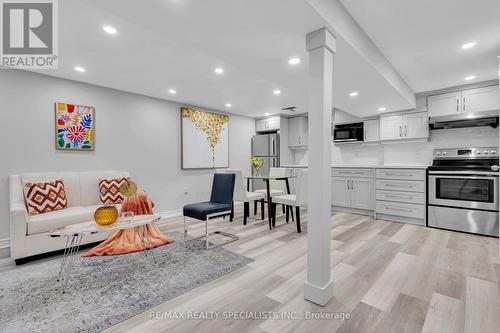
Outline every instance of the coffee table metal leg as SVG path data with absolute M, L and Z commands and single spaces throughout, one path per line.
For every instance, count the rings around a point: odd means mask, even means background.
M 67 260 L 69 251 L 68 244 L 68 242 L 71 248 L 73 243 L 73 237 L 71 243 L 69 242 L 70 236 L 67 236 L 66 238 L 66 242 L 64 250 L 63 256 L 60 267 L 59 273 L 57 279 L 58 283 L 60 281 L 63 270 Z
M 66 276 L 64 285 L 63 290 L 63 294 L 66 292 L 67 286 L 70 279 L 72 270 L 76 260 L 81 242 L 83 238 L 83 234 L 74 234 L 72 239 L 73 247 L 71 248 L 68 265 L 66 271 Z

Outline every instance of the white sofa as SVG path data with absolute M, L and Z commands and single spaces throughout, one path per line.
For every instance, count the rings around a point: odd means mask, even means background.
M 107 178 L 130 177 L 129 173 L 125 171 L 90 171 L 88 172 L 61 172 L 39 173 L 29 173 L 18 175 L 11 175 L 9 184 L 10 196 L 10 232 L 11 258 L 17 260 L 43 253 L 63 249 L 66 241 L 64 238 L 51 238 L 46 233 L 65 226 L 93 220 L 93 215 L 100 202 L 98 179 Z M 28 215 L 23 192 L 23 181 L 53 180 L 52 179 L 63 178 L 68 202 L 68 208 L 33 216 Z M 99 233 L 99 234 L 84 236 L 82 244 L 97 242 L 107 238 L 109 234 Z

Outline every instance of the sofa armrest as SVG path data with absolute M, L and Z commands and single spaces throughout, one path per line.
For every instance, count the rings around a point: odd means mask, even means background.
M 14 259 L 23 257 L 25 238 L 27 234 L 27 230 L 28 214 L 27 209 L 24 203 L 24 196 L 22 190 L 21 180 L 19 176 L 10 176 L 9 188 L 10 194 L 9 211 L 10 209 L 10 234 L 11 256 Z

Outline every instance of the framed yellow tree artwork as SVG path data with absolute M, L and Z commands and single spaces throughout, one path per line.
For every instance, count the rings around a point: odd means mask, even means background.
M 204 169 L 229 168 L 229 116 L 222 114 L 181 107 L 181 153 L 182 169 Z

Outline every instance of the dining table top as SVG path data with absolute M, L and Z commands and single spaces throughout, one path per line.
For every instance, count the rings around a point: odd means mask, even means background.
M 244 178 L 250 179 L 254 179 L 271 180 L 284 180 L 296 178 L 296 176 L 255 176 L 251 175 L 253 176 L 244 176 Z

